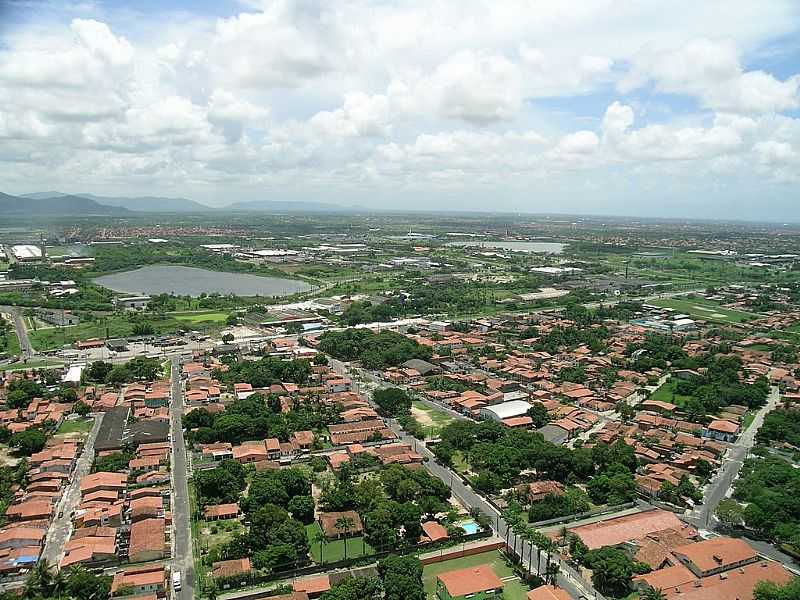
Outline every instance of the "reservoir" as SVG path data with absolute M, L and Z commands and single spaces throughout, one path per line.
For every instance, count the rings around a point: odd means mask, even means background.
M 474 247 L 479 247 L 495 249 L 501 249 L 520 252 L 539 253 L 558 254 L 562 253 L 566 245 L 562 243 L 548 242 L 514 241 L 467 241 L 463 242 L 452 242 L 447 245 L 451 246 Z
M 139 294 L 154 295 L 164 293 L 197 297 L 203 293 L 212 294 L 247 296 L 283 296 L 310 290 L 310 285 L 302 281 L 281 278 L 265 277 L 250 274 L 213 271 L 192 267 L 165 265 L 152 265 L 129 271 L 102 276 L 94 279 L 95 283 L 114 291 L 129 294 Z

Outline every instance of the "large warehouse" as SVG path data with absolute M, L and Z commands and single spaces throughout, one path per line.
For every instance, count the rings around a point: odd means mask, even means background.
M 20 262 L 37 261 L 43 259 L 42 251 L 40 247 L 33 245 L 16 245 L 12 247 L 12 252 L 16 260 Z
M 528 410 L 533 406 L 529 403 L 522 400 L 514 400 L 480 408 L 480 415 L 485 419 L 489 419 L 500 422 L 506 419 L 527 415 Z

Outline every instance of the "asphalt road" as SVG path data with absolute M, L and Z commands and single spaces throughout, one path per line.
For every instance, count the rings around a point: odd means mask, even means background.
M 755 437 L 763 422 L 766 415 L 777 407 L 780 402 L 780 395 L 777 388 L 772 388 L 766 403 L 756 414 L 751 425 L 730 448 L 725 456 L 723 464 L 706 488 L 704 498 L 704 503 L 685 518 L 695 526 L 706 529 L 713 529 L 717 523 L 714 513 L 721 501 L 725 498 L 745 459 L 755 444 Z
M 82 478 L 88 474 L 94 461 L 94 445 L 96 437 L 103 419 L 103 413 L 94 414 L 95 421 L 87 439 L 82 453 L 70 478 L 68 485 L 56 507 L 56 517 L 51 523 L 47 532 L 45 545 L 41 557 L 50 565 L 57 565 L 63 557 L 65 545 L 69 539 L 72 529 L 72 514 L 81 501 L 80 484 Z
M 10 306 L 2 306 L 0 311 L 9 314 L 14 324 L 20 347 L 20 360 L 28 359 L 33 357 L 35 353 L 30 342 L 25 324 L 19 308 Z
M 182 590 L 175 595 L 176 600 L 192 600 L 194 593 L 194 582 L 195 578 L 191 535 L 187 461 L 185 445 L 181 421 L 183 413 L 183 397 L 178 357 L 172 358 L 172 399 L 170 407 L 170 419 L 172 443 L 172 511 L 174 527 L 172 571 L 181 573 Z

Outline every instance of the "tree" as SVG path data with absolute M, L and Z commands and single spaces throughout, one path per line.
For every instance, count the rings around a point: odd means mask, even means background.
M 423 581 L 423 566 L 416 556 L 406 556 L 390 556 L 378 563 L 378 572 L 382 579 L 385 595 L 385 600 L 426 600 Z
M 391 388 L 385 388 L 376 390 L 372 396 L 373 401 L 377 404 L 380 410 L 383 414 L 391 417 L 395 417 L 402 414 L 406 414 L 410 411 L 412 403 L 411 399 L 405 391 L 399 388 L 393 387 Z
M 156 332 L 152 324 L 148 322 L 138 322 L 133 325 L 132 330 L 132 334 L 135 336 L 147 336 L 152 335 Z
M 335 526 L 337 530 L 344 532 L 344 559 L 347 560 L 347 540 L 350 530 L 353 526 L 354 522 L 353 518 L 345 515 L 338 518 L 335 522 Z
M 292 516 L 294 518 L 304 524 L 307 525 L 314 521 L 314 516 L 315 504 L 314 499 L 310 496 L 295 496 L 288 502 L 288 509 Z
M 772 582 L 761 582 L 756 585 L 753 596 L 754 600 L 795 600 L 800 598 L 800 577 L 795 577 L 793 580 L 783 585 L 776 584 Z
M 44 448 L 46 441 L 46 435 L 39 429 L 29 429 L 24 431 L 18 432 L 12 435 L 9 441 L 10 446 L 16 448 L 17 452 L 24 456 L 30 456 L 35 453 L 39 452 Z
M 226 325 L 229 326 L 234 326 L 238 325 L 239 319 L 237 314 L 236 313 L 232 313 L 227 316 L 226 321 Z
M 350 577 L 333 586 L 328 592 L 322 593 L 321 600 L 375 600 L 383 597 L 383 586 L 379 578 L 373 577 Z
M 80 400 L 73 405 L 73 412 L 83 417 L 85 417 L 90 411 L 90 407 L 84 402 Z
M 585 563 L 593 571 L 592 580 L 601 593 L 617 597 L 626 595 L 629 591 L 632 578 L 634 574 L 647 572 L 648 567 L 631 559 L 625 552 L 613 547 L 604 547 L 599 549 L 590 551 L 586 556 Z
M 715 512 L 721 523 L 728 527 L 733 528 L 741 526 L 744 522 L 744 509 L 739 503 L 732 499 L 728 498 L 722 500 L 719 504 Z
M 320 563 L 324 565 L 324 548 L 327 542 L 327 538 L 322 530 L 316 529 L 312 537 L 312 543 L 318 543 L 320 546 Z
M 221 338 L 224 343 L 228 344 L 234 341 L 234 335 L 231 333 L 225 333 Z
M 320 352 L 320 353 L 315 354 L 312 360 L 313 364 L 319 366 L 327 366 L 329 361 L 326 355 Z
M 649 588 L 640 593 L 640 600 L 667 600 L 667 597 L 664 593 L 660 588 Z
M 546 409 L 542 403 L 537 402 L 533 404 L 527 413 L 527 416 L 531 417 L 534 427 L 538 429 L 546 425 L 551 420 Z

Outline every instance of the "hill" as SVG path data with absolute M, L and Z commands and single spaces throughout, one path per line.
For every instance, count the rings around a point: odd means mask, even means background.
M 183 198 L 157 197 L 152 196 L 130 197 L 119 197 L 99 196 L 91 194 L 80 194 L 84 197 L 87 197 L 107 206 L 111 206 L 122 207 L 132 211 L 141 212 L 186 213 L 208 212 L 214 209 L 198 202 Z
M 106 206 L 88 198 L 71 195 L 60 195 L 52 197 L 21 197 L 0 193 L 0 214 L 29 216 L 63 216 L 122 215 L 130 213 L 125 208 Z

